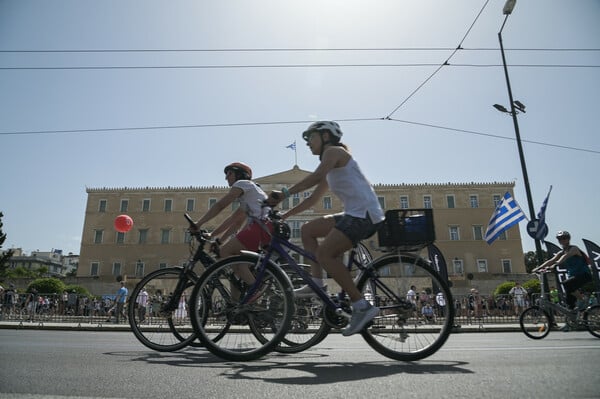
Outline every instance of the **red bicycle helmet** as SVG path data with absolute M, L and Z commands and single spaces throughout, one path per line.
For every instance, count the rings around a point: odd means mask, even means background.
M 234 171 L 238 180 L 242 179 L 245 180 L 252 180 L 252 169 L 247 164 L 240 162 L 234 162 L 224 167 L 224 173 L 226 173 L 230 170 Z

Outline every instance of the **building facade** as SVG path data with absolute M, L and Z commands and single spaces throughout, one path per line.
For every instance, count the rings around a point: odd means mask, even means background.
M 190 255 L 190 237 L 187 231 L 188 224 L 183 215 L 187 212 L 195 221 L 229 190 L 229 187 L 207 187 L 115 188 L 89 188 L 77 278 L 92 278 L 106 282 L 114 282 L 117 276 L 123 276 L 132 284 L 146 274 L 157 269 L 184 264 Z M 507 191 L 512 194 L 514 183 L 495 183 L 404 184 L 374 185 L 374 189 L 384 210 L 405 208 L 414 209 L 429 208 L 433 209 L 437 245 L 445 256 L 450 280 L 457 291 L 465 290 L 474 285 L 484 288 L 526 273 L 520 233 L 518 228 L 512 228 L 490 246 L 484 239 L 485 230 L 495 207 Z M 292 232 L 292 240 L 299 241 L 301 225 L 316 217 L 341 211 L 341 203 L 333 194 L 327 193 L 319 203 L 312 208 L 288 219 Z M 266 192 L 294 184 L 310 173 L 295 167 L 291 170 L 255 179 Z M 133 229 L 126 233 L 118 233 L 112 224 L 118 214 L 128 214 L 134 221 Z M 290 197 L 279 206 L 285 211 L 312 194 L 310 190 Z M 210 229 L 219 225 L 231 212 L 224 211 L 204 227 Z M 376 235 L 367 241 L 367 246 L 377 255 L 378 244 Z M 230 211 L 235 210 L 237 204 L 233 204 Z

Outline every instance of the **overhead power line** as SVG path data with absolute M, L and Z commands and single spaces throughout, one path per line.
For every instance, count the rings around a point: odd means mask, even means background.
M 457 49 L 452 47 L 374 47 L 372 48 L 234 48 L 228 49 L 224 48 L 206 49 L 11 49 L 1 49 L 0 53 L 66 53 L 162 53 L 174 53 L 178 52 L 185 53 L 208 53 L 229 52 L 233 53 L 238 52 L 315 52 L 361 52 L 384 51 L 388 52 L 409 51 L 452 51 Z M 505 48 L 505 51 L 549 52 L 599 52 L 600 48 Z M 461 48 L 462 51 L 498 51 L 500 48 L 486 47 L 472 48 Z
M 153 130 L 180 129 L 193 129 L 235 127 L 278 125 L 301 124 L 305 124 L 314 122 L 314 120 L 298 120 L 296 121 L 279 121 L 224 123 L 181 125 L 174 125 L 135 127 L 102 128 L 90 129 L 49 130 L 27 131 L 0 132 L 0 136 L 17 135 L 36 135 L 98 133 L 106 132 L 125 131 L 137 132 Z M 370 117 L 357 118 L 335 119 L 335 121 L 342 122 L 391 121 L 401 123 L 438 129 L 499 139 L 515 141 L 515 137 L 509 137 L 487 133 L 426 123 L 391 118 Z M 576 147 L 522 139 L 523 142 L 539 145 L 597 154 L 600 154 L 600 150 L 594 150 Z
M 69 66 L 28 66 L 0 67 L 0 70 L 8 71 L 11 70 L 118 70 L 159 69 L 266 69 L 271 68 L 275 69 L 286 68 L 382 68 L 405 67 L 438 67 L 437 71 L 443 67 L 458 67 L 479 68 L 502 67 L 502 64 L 465 64 L 467 63 L 454 64 L 448 63 L 441 65 L 437 63 L 384 63 L 370 64 L 346 63 L 344 64 L 285 64 L 227 65 L 125 65 Z M 509 67 L 534 68 L 600 68 L 600 65 L 582 64 L 510 64 Z

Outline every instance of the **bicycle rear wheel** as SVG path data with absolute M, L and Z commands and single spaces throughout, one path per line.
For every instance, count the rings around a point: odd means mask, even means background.
M 519 318 L 519 321 L 522 332 L 529 338 L 538 340 L 544 338 L 549 334 L 551 327 L 551 319 L 547 312 L 538 306 L 531 306 L 523 311 Z
M 294 310 L 292 287 L 288 278 L 280 268 L 270 263 L 261 271 L 256 271 L 255 267 L 259 258 L 249 255 L 242 255 L 224 259 L 207 269 L 193 289 L 191 296 L 191 312 L 192 324 L 196 333 L 209 351 L 215 355 L 227 360 L 236 361 L 246 361 L 258 359 L 276 348 L 288 330 Z M 246 295 L 243 289 L 240 294 L 240 285 L 233 271 L 235 267 L 247 267 L 254 272 L 261 281 L 253 300 L 246 303 L 240 302 Z M 200 294 L 203 292 L 210 292 L 211 296 Z
M 595 337 L 600 338 L 600 305 L 593 305 L 588 309 L 584 315 L 584 319 L 587 324 L 588 331 Z
M 175 267 L 158 270 L 147 275 L 134 288 L 128 302 L 128 320 L 134 334 L 142 344 L 154 350 L 167 352 L 181 349 L 193 343 L 197 336 L 194 332 L 189 319 L 188 308 L 188 303 L 194 283 L 188 280 L 176 309 L 169 311 L 164 310 L 181 277 L 186 278 L 182 273 L 182 267 Z M 138 303 L 145 296 L 147 300 L 147 307 L 141 307 Z M 141 293 L 144 288 L 146 294 Z
M 367 300 L 380 308 L 380 313 L 375 318 L 372 325 L 362 332 L 362 336 L 371 347 L 384 356 L 401 361 L 415 361 L 432 355 L 445 343 L 453 327 L 454 313 L 453 300 L 447 284 L 433 268 L 424 259 L 407 255 L 393 254 L 378 259 L 362 274 L 357 286 Z M 430 304 L 435 308 L 434 315 L 431 319 L 422 316 L 421 309 L 415 309 L 411 303 L 406 300 L 406 294 L 412 285 L 429 292 Z

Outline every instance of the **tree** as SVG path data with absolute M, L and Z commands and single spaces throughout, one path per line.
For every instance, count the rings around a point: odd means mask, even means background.
M 534 268 L 538 266 L 537 254 L 533 251 L 530 251 L 524 254 L 524 261 L 526 268 L 527 273 L 531 273 L 531 272 Z M 548 259 L 547 252 L 542 250 L 543 259 Z
M 39 278 L 30 283 L 27 289 L 28 293 L 34 288 L 41 294 L 61 294 L 65 289 L 65 284 L 61 280 L 54 278 Z
M 3 224 L 2 221 L 2 217 L 4 216 L 2 212 L 0 212 L 0 279 L 4 278 L 6 274 L 8 267 L 8 262 L 10 258 L 11 258 L 13 254 L 12 248 L 7 251 L 1 251 L 2 246 L 8 236 L 3 232 L 2 228 Z

